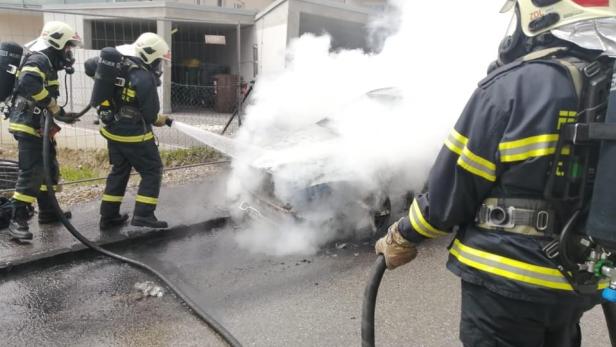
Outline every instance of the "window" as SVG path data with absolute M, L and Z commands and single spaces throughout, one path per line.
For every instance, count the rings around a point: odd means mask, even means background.
M 131 22 L 115 20 L 93 20 L 90 22 L 91 26 L 91 43 L 90 47 L 93 49 L 101 49 L 107 47 L 112 47 L 133 42 L 144 32 L 157 32 L 156 21 L 131 21 Z

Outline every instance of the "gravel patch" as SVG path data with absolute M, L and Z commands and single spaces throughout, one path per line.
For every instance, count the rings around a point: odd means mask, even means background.
M 69 206 L 100 200 L 102 197 L 105 185 L 105 179 L 95 183 L 67 185 L 63 186 L 63 190 L 56 195 L 61 206 Z M 227 163 L 218 164 L 194 167 L 164 172 L 162 186 L 167 187 L 185 184 L 189 182 L 199 181 L 205 176 L 217 174 L 229 168 Z M 140 178 L 138 175 L 133 175 L 129 181 L 127 189 L 128 194 L 136 194 Z

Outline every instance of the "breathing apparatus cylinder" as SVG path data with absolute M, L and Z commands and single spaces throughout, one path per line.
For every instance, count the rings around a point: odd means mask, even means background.
M 23 52 L 23 48 L 18 44 L 14 42 L 4 42 L 0 44 L 0 102 L 5 100 L 12 94 L 16 77 L 16 72 L 20 65 Z
M 120 76 L 121 72 L 122 55 L 113 47 L 102 48 L 94 77 L 94 85 L 90 103 L 91 107 L 97 107 L 104 101 L 112 99 L 118 78 Z
M 616 141 L 612 140 L 606 140 L 601 143 L 592 196 L 589 213 L 586 226 L 586 232 L 590 236 L 599 244 L 611 250 L 616 250 L 616 159 Z M 605 120 L 605 124 L 616 124 L 616 69 L 612 76 L 612 83 L 608 99 L 608 105 Z
M 84 63 L 84 67 L 85 73 L 88 77 L 93 78 L 95 77 L 97 67 L 98 63 L 99 57 L 94 57 L 87 59 Z

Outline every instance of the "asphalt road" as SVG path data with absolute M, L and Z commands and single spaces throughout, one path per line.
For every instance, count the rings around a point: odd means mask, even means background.
M 333 245 L 313 256 L 270 257 L 240 249 L 234 239 L 235 230 L 228 228 L 211 233 L 201 232 L 185 238 L 154 240 L 124 250 L 125 254 L 140 258 L 169 276 L 225 326 L 246 346 L 360 346 L 360 316 L 362 296 L 369 269 L 375 259 L 370 242 L 349 243 L 343 250 Z M 0 338 L 2 345 L 63 345 L 96 346 L 123 345 L 146 346 L 212 346 L 225 345 L 169 293 L 161 298 L 138 299 L 133 284 L 152 278 L 127 266 L 103 258 L 95 257 L 13 274 L 3 279 L 0 284 Z M 377 346 L 460 346 L 458 340 L 459 280 L 445 269 L 447 239 L 423 244 L 418 258 L 411 264 L 386 274 L 380 290 L 377 311 Z M 596 308 L 583 318 L 584 346 L 610 346 L 601 311 Z

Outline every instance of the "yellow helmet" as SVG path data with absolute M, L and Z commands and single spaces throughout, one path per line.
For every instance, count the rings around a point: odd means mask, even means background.
M 501 11 L 506 12 L 512 9 L 518 3 L 521 28 L 526 36 L 533 37 L 551 30 L 570 24 L 582 21 L 601 18 L 612 17 L 616 17 L 616 0 L 507 0 Z

